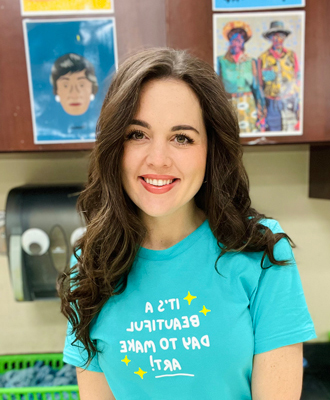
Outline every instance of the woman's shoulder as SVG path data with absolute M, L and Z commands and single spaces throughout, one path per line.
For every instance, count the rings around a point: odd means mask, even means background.
M 264 218 L 260 220 L 259 219 L 259 224 L 260 224 L 268 228 L 274 233 L 284 233 L 284 232 L 280 224 L 276 219 L 268 218 Z
M 268 218 L 262 218 L 257 223 L 269 229 L 273 234 L 285 234 L 281 237 L 277 237 L 275 241 L 271 240 L 272 243 L 274 243 L 274 248 L 273 248 L 275 259 L 280 260 L 288 260 L 293 258 L 292 248 L 284 230 L 282 228 L 280 224 L 276 219 Z M 226 254 L 226 259 L 227 259 L 244 264 L 249 263 L 255 264 L 258 271 L 259 271 L 261 260 L 264 255 L 264 249 L 259 251 L 243 251 L 235 252 L 237 251 L 230 252 Z M 268 256 L 266 256 L 266 260 L 268 260 Z
M 278 240 L 274 246 L 274 255 L 275 259 L 279 261 L 288 260 L 294 261 L 294 257 L 291 245 L 288 239 L 292 240 L 286 234 L 277 220 L 269 218 L 266 218 L 259 221 L 259 223 L 268 228 L 275 234 L 278 233 L 284 233 L 283 237 Z

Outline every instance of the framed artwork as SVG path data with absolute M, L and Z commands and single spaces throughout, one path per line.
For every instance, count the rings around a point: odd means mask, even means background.
M 222 79 L 229 99 L 237 113 L 241 136 L 246 137 L 302 135 L 303 122 L 304 40 L 305 12 L 300 10 L 295 12 L 237 13 L 213 14 L 214 68 Z
M 26 56 L 34 137 L 35 144 L 58 143 L 91 142 L 95 140 L 96 124 L 106 92 L 110 83 L 112 74 L 117 68 L 117 57 L 115 23 L 114 18 L 86 18 L 88 19 L 23 20 Z
M 266 0 L 268 1 L 262 0 L 213 0 L 213 11 L 228 11 L 251 10 L 256 10 L 256 9 L 260 10 L 269 9 L 284 8 L 305 7 L 305 0 Z
M 58 15 L 71 14 L 114 13 L 114 7 L 113 0 L 21 0 L 21 13 L 23 16 L 40 15 Z

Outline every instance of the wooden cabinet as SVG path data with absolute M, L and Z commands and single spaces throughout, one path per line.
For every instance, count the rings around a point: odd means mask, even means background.
M 330 145 L 324 146 L 326 145 L 321 146 L 313 145 L 310 148 L 309 178 L 309 197 L 314 198 L 322 199 L 326 199 L 330 200 Z
M 179 49 L 186 49 L 213 65 L 212 13 L 212 0 L 116 0 L 115 11 L 119 63 L 130 54 L 145 47 L 158 46 L 167 46 Z M 28 83 L 24 46 L 22 21 L 19 0 L 0 0 L 0 114 L 0 152 L 19 151 L 75 150 L 92 149 L 93 143 L 78 143 L 35 145 L 33 141 L 33 135 Z M 302 136 L 280 137 L 272 137 L 264 140 L 253 138 L 253 143 L 260 144 L 305 143 L 319 143 L 330 142 L 330 76 L 329 72 L 330 58 L 329 44 L 330 40 L 330 32 L 328 18 L 330 14 L 330 0 L 307 0 L 305 9 L 306 13 L 306 33 L 304 87 L 304 120 Z M 248 145 L 252 138 L 244 138 L 241 143 Z

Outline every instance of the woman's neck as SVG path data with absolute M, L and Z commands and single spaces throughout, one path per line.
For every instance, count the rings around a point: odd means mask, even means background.
M 194 204 L 193 208 L 189 209 L 184 212 L 176 212 L 170 215 L 159 217 L 152 217 L 146 214 L 143 214 L 142 219 L 146 226 L 148 231 L 147 237 L 142 245 L 142 247 L 152 250 L 163 250 L 173 246 L 182 240 L 197 229 L 206 219 L 205 213 Z

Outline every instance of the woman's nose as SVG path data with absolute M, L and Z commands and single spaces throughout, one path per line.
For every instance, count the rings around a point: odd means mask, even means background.
M 148 165 L 152 165 L 156 167 L 170 166 L 172 163 L 172 158 L 170 152 L 170 144 L 164 141 L 154 140 L 148 147 L 148 153 L 146 159 L 146 161 Z

